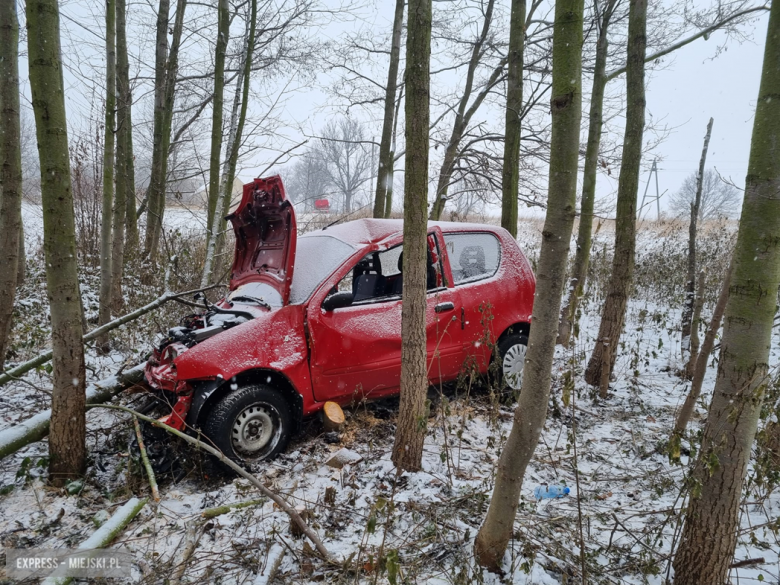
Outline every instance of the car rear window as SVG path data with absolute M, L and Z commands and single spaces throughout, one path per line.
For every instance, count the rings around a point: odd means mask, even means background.
M 290 304 L 300 304 L 306 301 L 320 284 L 356 250 L 352 246 L 336 238 L 326 235 L 306 235 L 298 238 L 292 284 L 290 294 Z
M 466 233 L 459 232 L 455 233 L 444 233 L 444 239 L 453 275 L 453 279 L 456 286 L 488 278 L 492 276 L 497 272 L 500 261 L 500 244 L 498 239 L 492 234 L 485 232 L 472 232 Z

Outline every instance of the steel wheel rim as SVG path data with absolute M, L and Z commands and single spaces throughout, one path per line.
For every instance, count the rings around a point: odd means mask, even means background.
M 509 347 L 503 358 L 502 367 L 503 376 L 507 386 L 514 390 L 519 390 L 521 386 L 525 359 L 527 351 L 527 345 L 518 343 Z
M 281 433 L 280 419 L 278 413 L 274 407 L 265 403 L 256 403 L 248 406 L 239 413 L 234 422 L 231 431 L 231 443 L 235 452 L 246 459 L 257 458 L 272 450 L 278 441 Z

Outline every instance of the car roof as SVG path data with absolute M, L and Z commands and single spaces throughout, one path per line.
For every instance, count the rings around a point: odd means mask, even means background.
M 300 237 L 319 235 L 330 235 L 355 246 L 360 246 L 372 243 L 378 243 L 403 232 L 403 219 L 384 219 L 362 218 L 304 234 Z M 467 232 L 480 231 L 490 232 L 497 235 L 504 229 L 499 227 L 487 224 L 435 221 L 429 221 L 427 226 L 438 226 L 443 232 L 463 231 Z

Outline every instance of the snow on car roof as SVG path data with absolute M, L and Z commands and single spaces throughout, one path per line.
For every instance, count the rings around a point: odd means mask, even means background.
M 403 231 L 403 221 L 399 219 L 383 219 L 363 218 L 336 225 L 306 234 L 300 237 L 312 235 L 329 235 L 356 246 L 380 242 Z M 487 224 L 434 221 L 429 221 L 428 226 L 439 226 L 444 232 L 459 231 L 488 231 L 494 233 L 499 232 L 502 228 Z

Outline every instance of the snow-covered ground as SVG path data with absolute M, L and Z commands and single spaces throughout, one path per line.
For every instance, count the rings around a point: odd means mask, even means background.
M 593 286 L 583 302 L 579 338 L 570 350 L 557 350 L 548 420 L 525 479 L 515 533 L 504 561 L 505 576 L 497 576 L 477 569 L 472 556 L 473 541 L 488 505 L 497 459 L 512 422 L 512 409 L 479 390 L 431 391 L 432 405 L 422 471 L 397 477 L 390 459 L 398 401 L 362 405 L 347 413 L 347 424 L 337 437 L 322 434 L 317 422 L 309 422 L 280 459 L 254 470 L 261 481 L 310 514 L 309 521 L 337 562 L 325 562 L 312 554 L 306 542 L 291 535 L 287 516 L 270 502 L 229 512 L 200 525 L 205 530 L 185 571 L 182 583 L 261 583 L 271 547 L 281 545 L 285 553 L 274 583 L 388 583 L 387 567 L 377 565 L 380 556 L 397 561 L 399 583 L 506 583 L 547 585 L 579 582 L 580 512 L 590 583 L 664 583 L 670 574 L 670 555 L 680 534 L 688 459 L 675 466 L 659 449 L 671 431 L 675 413 L 689 386 L 675 374 L 680 364 L 681 259 L 685 252 L 684 228 L 645 226 L 639 236 L 635 297 L 631 301 L 609 398 L 598 402 L 581 378 L 597 333 L 604 275 L 608 272 L 612 232 L 606 225 L 598 232 L 594 246 Z M 95 530 L 92 518 L 101 510 L 115 511 L 131 497 L 149 494 L 146 479 L 127 455 L 132 426 L 124 415 L 99 409 L 88 412 L 88 444 L 92 458 L 84 488 L 72 496 L 44 485 L 38 463 L 46 454 L 46 442 L 31 445 L 0 462 L 0 535 L 4 547 L 75 547 Z M 227 478 L 195 463 L 185 479 L 161 483 L 162 502 L 147 505 L 112 546 L 129 548 L 139 562 L 131 579 L 161 584 L 177 572 L 188 527 L 200 523 L 202 509 L 257 498 L 259 493 L 244 480 Z M 735 561 L 763 558 L 763 562 L 730 571 L 732 583 L 780 583 L 778 527 L 780 491 L 768 492 L 752 483 L 741 508 L 741 529 Z M 30 374 L 27 382 L 0 387 L 0 427 L 12 425 L 46 406 L 47 396 L 29 384 L 45 388 L 46 372 Z M 712 229 L 704 238 L 701 256 L 709 275 L 704 317 L 708 320 L 734 226 Z M 90 352 L 89 363 L 96 380 L 149 349 L 143 332 L 123 334 L 124 348 L 100 359 Z M 527 221 L 518 238 L 532 259 L 538 255 L 540 222 Z M 544 483 L 569 485 L 572 494 L 558 500 L 533 500 L 533 488 Z M 332 452 L 346 447 L 362 455 L 362 461 L 338 470 L 325 465 Z M 45 313 L 45 297 L 37 285 L 24 290 L 18 306 Z M 692 428 L 700 429 L 714 382 L 715 365 L 708 372 Z M 29 319 L 31 351 L 46 341 L 46 318 Z M 564 373 L 573 372 L 574 401 L 565 407 L 562 398 Z M 770 360 L 773 369 L 780 365 L 780 336 L 774 335 Z M 136 395 L 120 398 L 131 405 Z M 185 216 L 177 227 L 192 224 Z

